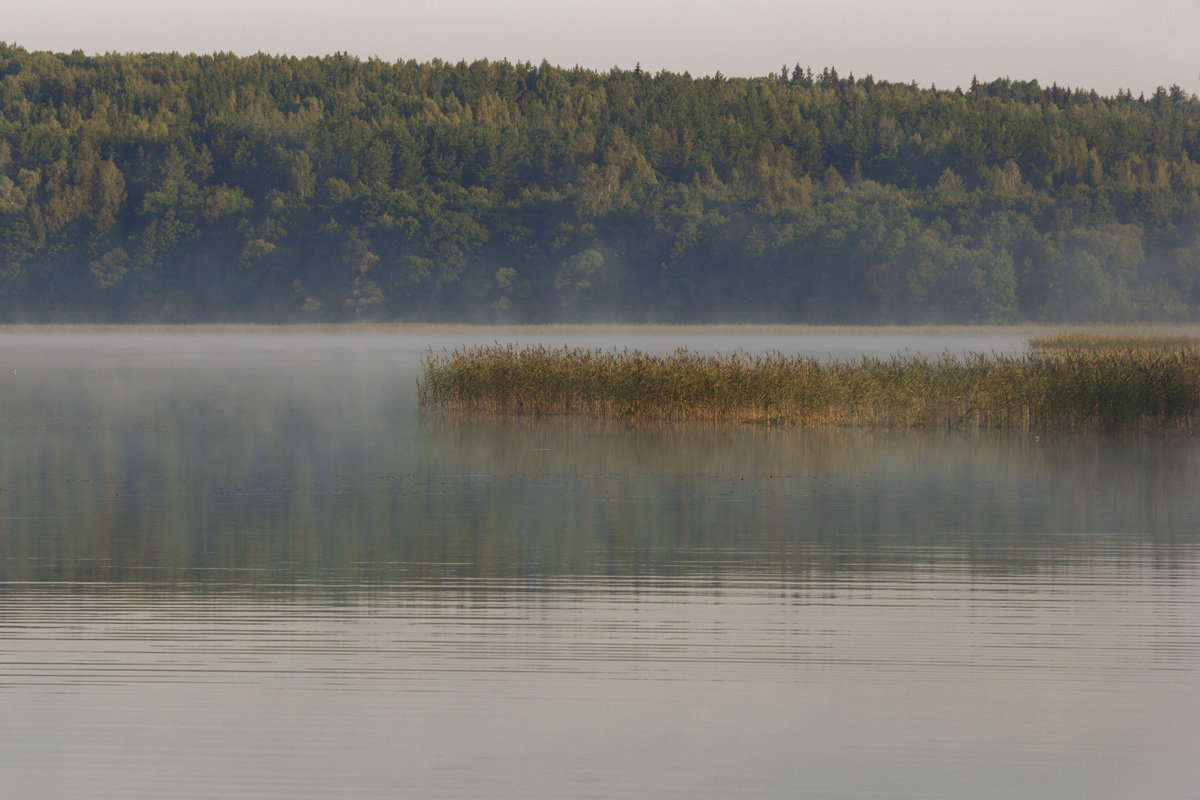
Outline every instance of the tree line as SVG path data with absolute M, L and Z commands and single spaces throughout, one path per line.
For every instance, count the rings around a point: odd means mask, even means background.
M 860 322 L 1172 319 L 1200 318 L 1200 100 L 1175 86 L 1138 98 L 1003 79 L 947 90 L 794 67 L 766 77 L 742 78 L 500 62 L 387 62 L 338 54 L 325 57 L 48 53 L 0 44 L 0 317 L 9 320 L 175 321 L 395 319 Z

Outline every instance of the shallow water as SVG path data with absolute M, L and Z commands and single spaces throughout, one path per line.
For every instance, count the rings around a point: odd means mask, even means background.
M 0 379 L 0 769 L 7 797 L 771 797 L 1194 798 L 1200 773 L 1200 448 L 1194 439 L 1049 435 L 657 428 L 582 423 L 457 420 L 417 412 L 415 382 L 427 349 L 500 341 L 669 350 L 803 352 L 824 357 L 1019 349 L 1020 335 L 799 336 L 781 329 L 557 331 L 462 329 L 368 334 L 4 333 Z

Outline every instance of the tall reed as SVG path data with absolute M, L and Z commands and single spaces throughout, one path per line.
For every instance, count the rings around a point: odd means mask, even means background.
M 638 352 L 494 345 L 427 356 L 419 389 L 421 406 L 458 412 L 534 416 L 580 416 L 609 419 L 785 424 L 804 426 L 969 427 L 973 428 L 1193 430 L 1200 416 L 1200 352 L 1194 349 L 1085 351 L 1071 350 L 1017 356 L 972 354 L 961 358 L 906 356 L 830 363 L 806 356 L 700 356 L 681 350 L 664 357 Z
M 1116 335 L 1092 333 L 1059 333 L 1029 338 L 1028 345 L 1033 352 L 1043 354 L 1070 352 L 1111 352 L 1125 350 L 1157 350 L 1164 351 L 1200 348 L 1200 338 L 1192 336 L 1166 335 Z

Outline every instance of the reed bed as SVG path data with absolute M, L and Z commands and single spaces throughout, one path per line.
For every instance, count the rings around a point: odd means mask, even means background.
M 1092 333 L 1060 333 L 1029 338 L 1028 343 L 1031 350 L 1040 354 L 1057 354 L 1066 352 L 1107 353 L 1129 350 L 1134 351 L 1160 351 L 1193 350 L 1200 349 L 1200 337 L 1173 335 L 1115 335 Z
M 1194 349 L 1086 351 L 1070 350 L 1014 356 L 972 354 L 962 358 L 908 356 L 840 362 L 797 356 L 701 356 L 682 350 L 665 357 L 638 352 L 494 345 L 427 356 L 419 389 L 421 406 L 463 413 L 738 424 L 783 424 L 807 427 L 870 426 L 911 428 L 1130 429 L 1184 432 L 1194 430 L 1200 405 L 1200 352 Z

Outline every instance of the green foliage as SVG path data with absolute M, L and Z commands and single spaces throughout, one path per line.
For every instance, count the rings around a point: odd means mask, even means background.
M 1173 87 L 1142 100 L 1004 79 L 950 92 L 802 69 L 751 79 L 488 62 L 385 63 L 376 59 L 164 54 L 57 55 L 0 44 L 0 317 L 130 319 L 322 318 L 627 319 L 834 321 L 1198 318 L 1200 302 L 1200 101 Z

